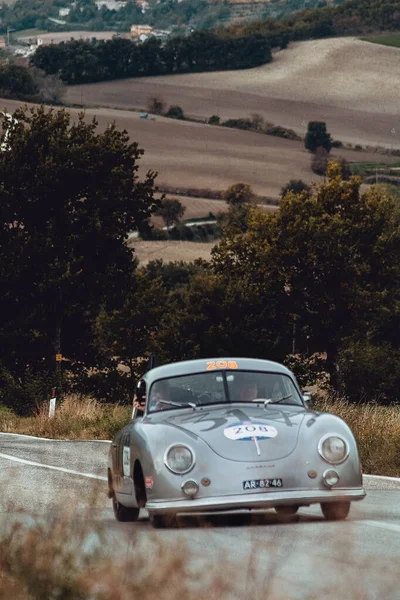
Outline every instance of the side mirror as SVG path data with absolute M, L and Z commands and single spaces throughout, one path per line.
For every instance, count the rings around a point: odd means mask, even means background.
M 138 381 L 136 389 L 136 395 L 138 402 L 144 402 L 146 394 L 146 385 L 145 381 L 142 379 Z
M 136 398 L 139 403 L 144 403 L 146 396 L 146 382 L 142 379 L 138 381 L 135 392 Z M 137 407 L 133 407 L 131 419 L 133 419 L 137 417 L 138 416 L 142 416 L 142 415 L 141 411 L 139 414 Z
M 311 392 L 306 391 L 304 392 L 303 393 L 303 400 L 307 407 L 311 407 L 310 406 L 312 402 L 312 396 Z

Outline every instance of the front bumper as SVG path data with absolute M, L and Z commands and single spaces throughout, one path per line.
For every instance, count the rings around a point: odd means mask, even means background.
M 146 508 L 150 514 L 171 514 L 201 512 L 228 511 L 246 509 L 266 509 L 284 505 L 300 505 L 307 506 L 311 504 L 318 503 L 345 501 L 360 501 L 367 495 L 362 487 L 346 489 L 317 490 L 313 491 L 301 490 L 271 493 L 243 494 L 230 496 L 188 499 L 165 501 L 150 501 L 146 502 Z

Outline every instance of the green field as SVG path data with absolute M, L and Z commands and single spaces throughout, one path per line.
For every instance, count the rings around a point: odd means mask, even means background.
M 353 175 L 357 175 L 361 177 L 366 177 L 377 174 L 381 175 L 400 176 L 400 161 L 397 161 L 390 164 L 379 162 L 354 162 L 350 163 L 350 168 Z
M 389 46 L 398 47 L 400 48 L 400 33 L 393 33 L 389 34 L 385 34 L 363 37 L 365 38 L 360 38 L 364 41 L 367 41 L 373 43 Z

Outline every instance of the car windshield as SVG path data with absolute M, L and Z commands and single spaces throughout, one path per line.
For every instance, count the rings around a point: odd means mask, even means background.
M 196 408 L 196 406 L 222 403 L 257 402 L 266 404 L 274 403 L 296 405 L 303 405 L 301 397 L 293 382 L 289 376 L 275 373 L 237 370 L 239 371 L 219 371 L 195 374 L 162 379 L 154 382 L 150 389 L 148 408 L 149 412 L 172 409 L 179 407 L 189 407 Z

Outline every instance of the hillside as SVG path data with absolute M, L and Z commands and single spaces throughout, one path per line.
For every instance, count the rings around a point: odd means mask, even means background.
M 145 107 L 150 97 L 161 97 L 167 105 L 180 105 L 187 115 L 205 119 L 216 113 L 221 119 L 245 117 L 258 112 L 267 120 L 293 129 L 304 136 L 306 123 L 311 120 L 326 121 L 333 138 L 355 144 L 400 147 L 400 128 L 398 124 L 398 100 L 400 93 L 399 49 L 370 43 L 351 37 L 326 39 L 291 44 L 288 50 L 277 52 L 271 64 L 248 70 L 141 78 L 68 87 L 65 100 L 69 103 L 128 109 Z

